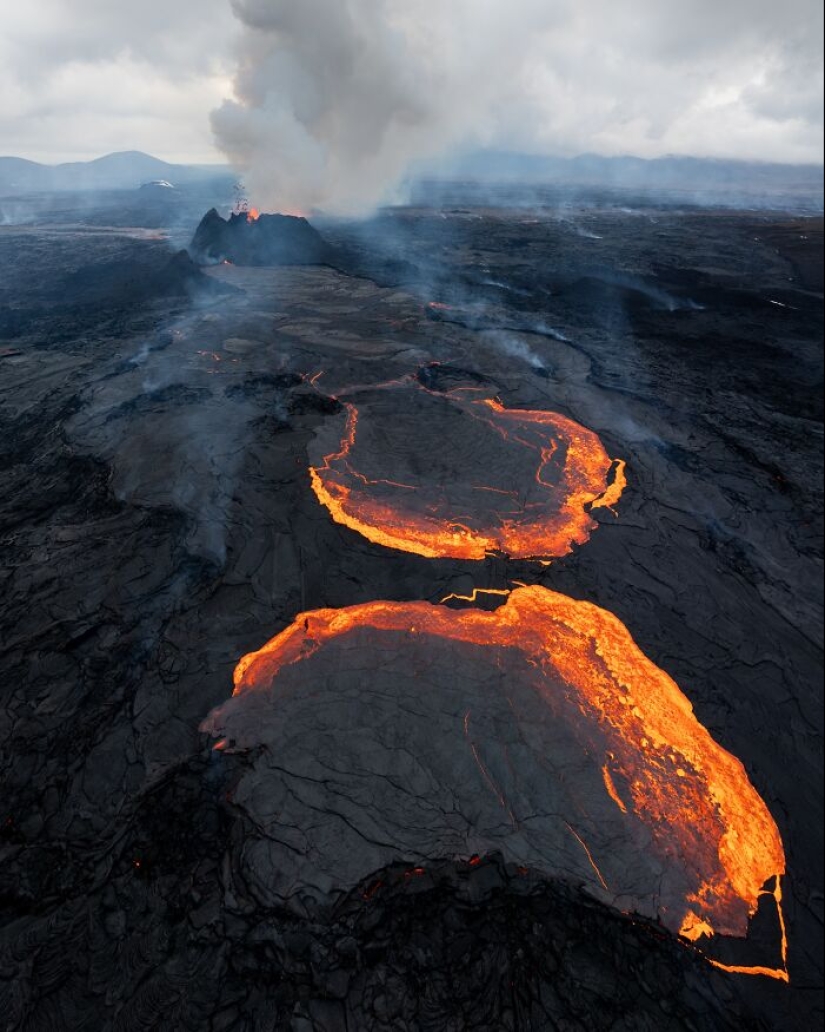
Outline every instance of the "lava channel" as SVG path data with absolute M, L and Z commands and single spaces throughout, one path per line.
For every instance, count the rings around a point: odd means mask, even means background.
M 549 559 L 563 556 L 586 541 L 597 525 L 590 512 L 597 508 L 611 509 L 619 500 L 625 487 L 624 463 L 610 459 L 597 434 L 555 412 L 505 408 L 499 401 L 459 389 L 449 393 L 434 393 L 408 380 L 363 392 L 357 402 L 344 400 L 345 424 L 323 430 L 311 450 L 311 480 L 315 494 L 335 520 L 377 544 L 431 558 L 483 559 L 487 553 L 502 553 L 517 559 Z
M 244 851 L 259 892 L 281 900 L 312 885 L 346 891 L 380 868 L 400 860 L 419 865 L 438 857 L 501 852 L 507 860 L 548 875 L 572 878 L 608 905 L 653 919 L 706 953 L 712 936 L 747 937 L 749 921 L 766 892 L 777 900 L 782 964 L 729 966 L 729 970 L 786 979 L 786 946 L 780 905 L 785 859 L 778 827 L 740 762 L 713 740 L 674 681 L 645 657 L 618 618 L 592 605 L 535 586 L 517 588 L 495 612 L 411 603 L 373 602 L 351 608 L 310 612 L 237 666 L 234 697 L 210 715 L 202 728 L 220 739 L 219 747 L 254 750 L 251 770 L 237 787 L 235 801 L 263 828 L 260 839 Z

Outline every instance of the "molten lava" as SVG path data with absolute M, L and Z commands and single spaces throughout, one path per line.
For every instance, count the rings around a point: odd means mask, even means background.
M 346 401 L 346 426 L 335 451 L 325 455 L 309 469 L 314 493 L 335 519 L 377 544 L 431 558 L 481 559 L 492 551 L 523 559 L 549 559 L 563 556 L 586 541 L 597 524 L 590 514 L 594 508 L 611 508 L 618 502 L 626 485 L 623 462 L 610 459 L 597 435 L 562 415 L 547 411 L 508 409 L 496 400 L 469 396 L 465 389 L 439 394 L 405 380 L 375 390 L 393 394 L 390 401 L 362 408 Z M 404 422 L 405 406 L 416 412 Z
M 761 896 L 768 892 L 781 903 L 780 877 L 785 871 L 784 849 L 776 824 L 740 761 L 723 749 L 702 726 L 676 683 L 642 654 L 625 627 L 613 614 L 536 586 L 517 588 L 497 611 L 455 610 L 426 603 L 375 602 L 340 610 L 308 612 L 259 651 L 242 659 L 235 672 L 235 698 L 226 709 L 260 697 L 273 720 L 280 719 L 280 686 L 291 669 L 337 647 L 361 655 L 367 642 L 369 651 L 358 660 L 366 696 L 382 693 L 380 657 L 402 650 L 403 662 L 412 666 L 437 653 L 461 693 L 462 661 L 468 647 L 480 650 L 492 669 L 501 671 L 500 685 L 515 713 L 513 670 L 529 678 L 529 693 L 552 726 L 565 728 L 588 769 L 588 789 L 574 782 L 568 788 L 581 801 L 576 812 L 554 815 L 560 834 L 572 836 L 590 875 L 589 888 L 606 901 L 655 916 L 668 928 L 691 942 L 716 934 L 744 937 Z M 464 736 L 485 784 L 515 832 L 535 817 L 517 811 L 475 745 L 476 714 L 468 710 L 463 719 Z M 650 857 L 650 866 L 631 891 L 616 889 L 620 879 L 639 866 L 642 854 Z M 729 967 L 733 971 L 787 979 L 785 968 Z M 206 726 L 226 734 L 227 718 L 219 710 Z M 540 760 L 552 779 L 554 756 Z M 309 667 L 305 676 L 313 694 L 318 690 Z M 786 947 L 783 922 L 781 947 L 784 962 Z M 774 878 L 775 890 L 764 888 Z

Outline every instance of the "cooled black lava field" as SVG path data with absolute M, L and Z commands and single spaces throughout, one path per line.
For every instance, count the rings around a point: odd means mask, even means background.
M 9 1030 L 277 1030 L 329 1032 L 503 1030 L 801 1030 L 822 1027 L 823 218 L 815 216 L 600 201 L 559 206 L 395 208 L 364 223 L 317 221 L 323 264 L 201 265 L 184 253 L 205 208 L 164 214 L 69 204 L 8 216 L 0 234 L 0 1026 Z M 601 719 L 540 701 L 533 654 L 508 641 L 435 638 L 426 624 L 499 628 L 526 598 L 593 604 L 626 628 L 654 681 L 693 705 L 693 725 L 739 762 L 784 850 L 785 873 L 743 936 L 679 937 L 688 875 L 701 844 L 680 808 L 637 826 L 619 747 L 609 746 Z M 469 548 L 487 519 L 562 520 L 577 528 L 566 547 Z M 231 700 L 237 663 L 287 629 L 304 638 L 277 681 Z M 576 509 L 542 490 L 553 461 L 574 481 L 577 432 L 594 454 Z M 490 410 L 496 419 L 562 427 L 527 492 L 529 435 L 475 417 Z M 429 552 L 403 547 L 400 505 L 428 527 Z M 361 622 L 322 648 L 323 628 L 345 608 Z M 373 603 L 410 626 L 380 628 Z M 678 773 L 687 788 L 701 781 L 699 763 Z M 378 492 L 356 512 L 357 490 Z

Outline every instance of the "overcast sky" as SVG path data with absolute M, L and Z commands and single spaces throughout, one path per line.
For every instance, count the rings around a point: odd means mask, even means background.
M 229 0 L 0 0 L 0 153 L 49 162 L 89 158 L 114 150 L 140 149 L 172 161 L 226 161 L 215 142 L 210 115 L 225 147 L 241 162 L 269 161 L 285 146 L 304 146 L 306 161 L 344 148 L 329 164 L 339 174 L 357 148 L 391 149 L 382 159 L 393 175 L 404 161 L 457 147 L 490 146 L 554 153 L 630 153 L 648 157 L 672 153 L 820 163 L 823 145 L 822 0 L 404 0 L 237 0 L 234 11 Z M 250 134 L 273 137 L 258 146 Z

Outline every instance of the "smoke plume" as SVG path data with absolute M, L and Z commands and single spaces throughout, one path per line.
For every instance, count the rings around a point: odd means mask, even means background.
M 679 11 L 652 0 L 634 0 L 632 14 L 610 0 L 592 0 L 586 5 L 563 0 L 273 0 L 231 0 L 239 25 L 234 93 L 211 117 L 217 143 L 244 177 L 253 204 L 271 210 L 358 213 L 391 199 L 405 173 L 463 149 L 491 147 L 546 153 L 658 156 L 670 154 L 820 162 L 822 132 L 821 35 L 813 31 L 823 18 L 818 0 L 789 0 L 782 6 L 763 0 L 698 0 Z
M 387 197 L 412 162 L 440 155 L 450 144 L 484 139 L 486 116 L 502 95 L 502 82 L 515 75 L 519 52 L 509 14 L 490 0 L 452 0 L 447 11 L 426 0 L 258 0 L 235 0 L 234 9 L 242 24 L 235 101 L 228 101 L 211 116 L 218 143 L 242 172 L 255 204 L 296 211 L 318 207 L 347 212 L 364 211 Z M 456 47 L 456 33 L 473 22 L 479 30 Z M 524 12 L 538 19 L 541 4 L 521 1 Z

